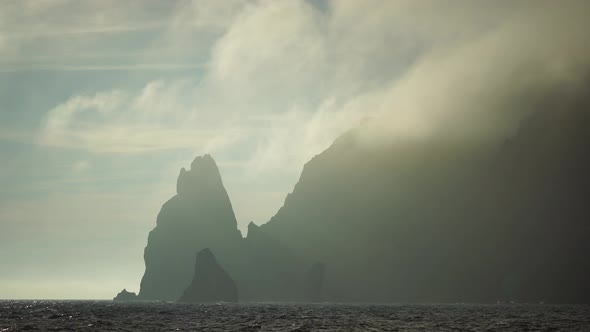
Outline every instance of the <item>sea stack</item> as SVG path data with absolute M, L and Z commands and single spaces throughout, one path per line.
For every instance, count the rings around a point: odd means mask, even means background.
M 194 275 L 192 282 L 179 299 L 179 302 L 201 303 L 218 302 L 238 302 L 238 293 L 237 288 L 233 280 L 230 276 L 220 265 L 215 258 L 212 252 L 208 249 L 203 249 L 197 255 L 195 264 Z
M 242 238 L 237 228 L 237 222 L 227 193 L 224 187 L 217 165 L 209 154 L 195 158 L 189 170 L 181 169 L 177 182 L 177 194 L 163 205 L 157 219 L 157 226 L 150 232 L 144 254 L 146 269 L 140 285 L 139 300 L 157 300 L 176 301 L 191 282 L 193 276 L 195 253 L 203 248 L 211 248 L 222 261 L 231 265 L 234 253 Z

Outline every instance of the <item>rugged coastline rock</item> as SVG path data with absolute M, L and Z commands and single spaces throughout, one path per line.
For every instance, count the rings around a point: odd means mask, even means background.
M 590 303 L 590 288 L 586 285 L 590 275 L 590 262 L 585 255 L 590 249 L 590 205 L 586 202 L 590 194 L 590 110 L 590 97 L 561 104 L 541 105 L 522 122 L 510 139 L 492 146 L 484 146 L 456 140 L 429 140 L 368 147 L 357 139 L 359 130 L 354 130 L 336 140 L 334 144 L 305 165 L 299 181 L 278 212 L 268 223 L 261 225 L 259 231 L 300 257 L 327 262 L 331 273 L 326 276 L 325 289 L 330 301 L 397 302 L 480 302 L 495 303 L 498 298 L 503 301 L 569 303 Z
M 220 265 L 215 258 L 212 252 L 208 249 L 203 249 L 197 255 L 194 270 L 194 276 L 191 283 L 178 300 L 180 302 L 200 303 L 217 302 L 238 302 L 238 291 L 235 283 L 228 273 Z
M 588 152 L 590 137 L 590 102 L 588 98 L 557 109 L 550 105 L 531 114 L 505 143 L 484 147 L 468 142 L 452 140 L 421 140 L 369 147 L 358 139 L 361 129 L 352 130 L 306 164 L 298 182 L 284 204 L 269 222 L 259 226 L 250 222 L 247 238 L 241 239 L 230 202 L 215 163 L 210 156 L 197 157 L 188 171 L 182 170 L 178 179 L 178 194 L 162 207 L 156 227 L 150 234 L 145 252 L 146 271 L 141 286 L 140 299 L 176 300 L 192 294 L 191 281 L 196 274 L 194 253 L 208 247 L 232 277 L 243 301 L 414 302 L 488 302 L 503 301 L 569 303 L 589 303 L 590 262 L 584 253 L 590 252 L 590 206 L 586 203 L 590 194 L 590 156 Z
M 121 292 L 116 295 L 117 296 L 113 298 L 113 301 L 122 302 L 128 302 L 135 301 L 137 300 L 137 296 L 136 293 L 132 292 L 129 292 L 125 289 L 124 288 Z
M 237 223 L 229 197 L 224 187 L 217 165 L 209 154 L 194 159 L 189 170 L 181 169 L 177 183 L 177 194 L 164 204 L 157 218 L 157 226 L 150 232 L 144 254 L 146 268 L 138 297 L 143 300 L 161 300 L 174 301 L 178 299 L 191 281 L 194 271 L 194 253 L 203 248 L 211 248 L 221 260 L 228 263 L 238 260 L 235 253 L 241 244 L 242 238 L 237 228 Z
M 235 277 L 244 284 L 240 289 L 241 297 L 246 300 L 263 301 L 305 301 L 305 270 L 308 263 L 303 259 L 294 255 L 291 250 L 285 247 L 272 237 L 267 235 L 263 229 L 250 221 L 248 228 L 248 232 L 241 258 L 247 265 L 245 270 Z

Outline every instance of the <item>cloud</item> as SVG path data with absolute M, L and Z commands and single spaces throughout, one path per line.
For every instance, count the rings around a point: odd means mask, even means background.
M 99 1 L 93 0 L 23 0 L 0 2 L 0 72 L 36 71 L 147 70 L 186 70 L 200 66 L 206 56 L 211 39 L 222 31 L 235 12 L 243 5 L 241 1 L 228 1 L 218 2 L 207 0 L 141 1 L 135 0 L 122 2 L 110 0 Z
M 140 91 L 134 95 L 115 90 L 88 96 L 76 96 L 55 107 L 48 112 L 43 128 L 38 140 L 39 145 L 80 149 L 98 153 L 137 153 L 161 150 L 189 149 L 204 145 L 224 146 L 236 138 L 237 130 L 233 134 L 220 136 L 213 128 L 209 129 L 199 124 L 190 104 L 182 95 L 191 93 L 190 83 L 182 82 L 167 84 L 161 81 L 155 81 L 148 84 Z
M 35 71 L 33 72 L 46 71 L 70 72 L 75 71 L 95 72 L 102 71 L 102 72 L 115 71 L 183 71 L 202 68 L 204 64 L 198 64 L 158 63 L 147 63 L 143 64 L 108 65 L 78 65 L 44 64 L 11 65 L 10 67 L 0 68 L 0 72 L 8 73 L 12 72 Z
M 279 170 L 290 175 L 299 174 L 302 165 L 331 144 L 335 138 L 351 127 L 361 122 L 366 114 L 356 109 L 341 109 L 334 99 L 325 101 L 315 112 L 303 111 L 294 107 L 274 117 L 270 123 L 268 130 L 262 138 L 246 166 L 249 172 L 256 176 L 266 176 L 274 174 Z
M 245 1 L 178 3 L 167 38 L 189 45 L 191 38 L 178 29 L 199 22 L 220 27 L 221 35 L 209 45 L 210 57 L 201 75 L 188 82 L 150 82 L 139 92 L 131 93 L 119 104 L 117 113 L 101 111 L 108 103 L 94 108 L 101 114 L 109 114 L 100 122 L 70 116 L 66 126 L 56 129 L 51 124 L 70 113 L 82 114 L 83 102 L 75 97 L 49 112 L 43 144 L 81 148 L 103 152 L 130 152 L 190 148 L 198 151 L 214 142 L 221 148 L 255 138 L 257 142 L 248 165 L 258 171 L 284 170 L 301 164 L 329 145 L 337 135 L 369 118 L 367 140 L 387 140 L 403 137 L 428 137 L 445 133 L 483 137 L 498 137 L 506 134 L 517 122 L 526 107 L 513 102 L 560 83 L 573 80 L 588 71 L 588 45 L 582 33 L 589 28 L 583 15 L 589 7 L 586 2 L 572 0 L 563 5 L 540 1 L 494 4 L 484 1 L 454 3 L 399 1 L 333 1 L 324 12 L 306 2 Z M 84 99 L 88 102 L 113 97 L 109 92 Z M 254 119 L 263 119 L 253 126 Z
M 172 29 L 183 29 L 192 26 L 216 28 L 225 28 L 231 24 L 235 18 L 245 7 L 249 5 L 249 1 L 245 0 L 228 0 L 224 1 L 208 0 L 192 0 L 188 1 L 180 1 L 176 4 L 175 9 L 176 14 L 174 17 Z
M 389 141 L 404 138 L 449 138 L 465 140 L 498 140 L 510 135 L 523 117 L 530 112 L 541 96 L 550 95 L 565 85 L 574 86 L 587 78 L 590 68 L 590 44 L 584 36 L 584 31 L 590 30 L 590 25 L 582 13 L 588 12 L 590 5 L 582 1 L 569 1 L 561 5 L 545 1 L 529 2 L 523 1 L 507 6 L 498 5 L 492 13 L 485 11 L 486 4 L 471 7 L 459 8 L 455 6 L 438 10 L 435 16 L 428 16 L 431 27 L 417 31 L 437 41 L 411 65 L 401 77 L 392 80 L 382 88 L 355 97 L 347 107 L 373 109 L 372 119 L 361 134 L 365 141 Z M 447 20 L 460 10 L 466 18 L 451 23 Z M 413 29 L 422 27 L 411 24 L 404 29 L 411 34 Z M 456 26 L 460 27 L 468 33 L 458 33 Z
M 124 83 L 115 90 L 71 97 L 47 113 L 38 142 L 43 145 L 78 149 L 100 154 L 132 154 L 183 149 L 195 154 L 213 153 L 221 164 L 239 168 L 243 178 L 286 178 L 283 190 L 289 190 L 306 161 L 329 146 L 339 134 L 363 124 L 360 138 L 363 142 L 378 143 L 433 137 L 487 142 L 507 137 L 539 96 L 548 94 L 557 86 L 576 83 L 588 74 L 590 54 L 585 32 L 590 28 L 584 16 L 590 6 L 584 1 L 571 0 L 561 6 L 549 1 L 525 1 L 506 3 L 483 1 L 444 3 L 437 1 L 333 1 L 323 8 L 314 7 L 309 2 L 293 1 L 180 2 L 175 4 L 170 25 L 154 45 L 173 45 L 176 53 L 196 43 L 207 50 L 206 64 L 181 79 L 153 80 L 140 89 L 126 88 Z M 206 35 L 192 35 L 188 26 L 208 26 Z M 250 186 L 235 176 L 227 185 Z
M 235 20 L 228 30 L 213 47 L 211 59 L 211 68 L 208 79 L 210 84 L 219 89 L 223 88 L 236 93 L 246 100 L 257 98 L 277 99 L 300 97 L 300 93 L 311 91 L 308 85 L 317 86 L 312 79 L 322 72 L 323 56 L 324 50 L 322 36 L 320 32 L 320 14 L 304 2 L 272 2 L 268 1 L 255 6 L 247 7 Z
M 8 31 L 13 38 L 33 38 L 57 36 L 68 34 L 108 33 L 123 31 L 151 30 L 155 27 L 166 25 L 166 18 L 161 16 L 171 6 L 148 6 L 142 1 L 128 1 L 124 3 L 110 0 L 97 1 L 93 0 L 23 0 L 21 1 L 8 1 L 0 3 L 3 30 Z M 159 13 L 151 9 L 162 9 Z

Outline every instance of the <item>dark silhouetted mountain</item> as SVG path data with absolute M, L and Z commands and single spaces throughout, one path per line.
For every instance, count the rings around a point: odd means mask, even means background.
M 119 292 L 113 300 L 115 301 L 126 302 L 134 301 L 137 300 L 137 295 L 133 292 L 129 292 L 125 289 L 123 289 L 120 293 Z
M 146 270 L 141 282 L 139 299 L 176 301 L 189 284 L 194 274 L 194 254 L 205 248 L 211 248 L 222 261 L 230 262 L 234 259 L 236 247 L 240 245 L 242 238 L 238 230 L 235 216 L 216 164 L 208 154 L 194 160 L 189 171 L 181 169 L 177 184 L 177 195 L 164 204 L 157 218 L 157 225 L 150 233 L 144 255 Z
M 521 125 L 513 137 L 504 144 L 484 147 L 470 142 L 447 139 L 407 141 L 371 147 L 357 139 L 358 129 L 340 137 L 331 147 L 307 163 L 296 186 L 276 215 L 259 229 L 298 257 L 325 262 L 330 268 L 325 281 L 325 292 L 329 301 L 455 302 L 459 301 L 492 302 L 499 300 L 566 302 L 590 302 L 590 260 L 586 257 L 590 249 L 590 180 L 590 109 L 587 97 L 576 97 L 541 104 Z
M 244 294 L 243 299 L 261 301 L 303 301 L 305 297 L 305 267 L 310 265 L 306 259 L 294 255 L 292 251 L 273 238 L 267 235 L 263 229 L 251 222 L 248 226 L 248 235 L 245 241 L 241 255 L 242 261 L 245 265 L 238 277 L 240 292 Z
M 442 302 L 493 302 L 500 301 L 577 303 L 590 301 L 590 260 L 586 257 L 590 249 L 590 172 L 590 97 L 583 93 L 544 101 L 524 120 L 511 138 L 501 144 L 483 144 L 455 138 L 400 140 L 385 144 L 367 144 L 362 138 L 364 127 L 353 130 L 337 139 L 330 147 L 307 163 L 295 188 L 275 216 L 265 225 L 249 224 L 247 239 L 241 239 L 229 199 L 214 161 L 208 156 L 196 158 L 189 171 L 182 170 L 178 180 L 178 194 L 163 206 L 155 228 L 150 234 L 145 252 L 146 271 L 142 281 L 139 299 L 177 300 L 189 285 L 194 271 L 194 253 L 209 247 L 237 283 L 243 301 L 251 301 Z
M 238 302 L 238 291 L 236 285 L 230 276 L 219 264 L 212 253 L 209 249 L 203 249 L 197 254 L 194 271 L 194 276 L 191 283 L 185 291 L 178 301 L 181 302 L 203 303 L 210 302 Z
M 139 299 L 176 301 L 189 285 L 194 274 L 194 253 L 209 247 L 223 263 L 226 270 L 233 276 L 244 300 L 302 300 L 303 270 L 296 259 L 278 243 L 257 230 L 255 223 L 250 225 L 248 239 L 243 239 L 237 228 L 237 224 L 229 198 L 223 186 L 220 174 L 214 160 L 208 155 L 194 159 L 190 172 L 182 169 L 177 182 L 177 195 L 164 204 L 158 216 L 156 228 L 150 232 L 144 256 L 146 268 L 141 284 Z

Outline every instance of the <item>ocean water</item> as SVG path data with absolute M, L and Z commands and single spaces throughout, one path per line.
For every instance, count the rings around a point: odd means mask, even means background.
M 208 305 L 163 303 L 116 303 L 109 301 L 0 301 L 0 331 L 221 331 L 422 331 L 426 330 L 443 331 L 590 331 L 590 306 L 554 305 L 482 305 L 460 304 L 398 305 L 342 304 L 212 304 Z

